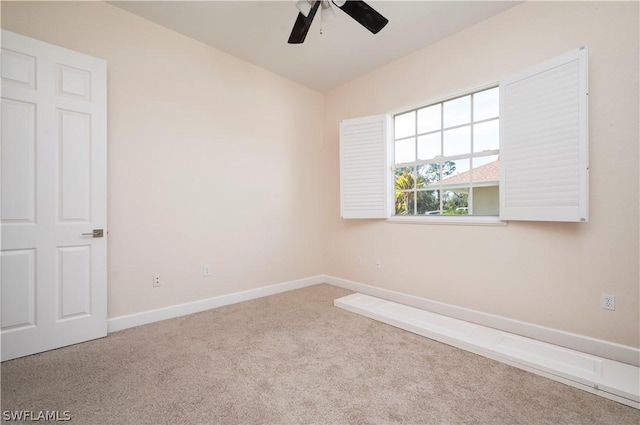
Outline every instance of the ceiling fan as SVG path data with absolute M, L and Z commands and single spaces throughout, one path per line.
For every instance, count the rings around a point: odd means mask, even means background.
M 330 19 L 336 16 L 331 3 L 346 13 L 374 34 L 377 34 L 389 21 L 365 2 L 357 0 L 348 1 L 330 0 L 301 0 L 296 3 L 299 12 L 288 41 L 289 44 L 298 44 L 303 43 L 316 13 L 321 7 L 322 20 Z

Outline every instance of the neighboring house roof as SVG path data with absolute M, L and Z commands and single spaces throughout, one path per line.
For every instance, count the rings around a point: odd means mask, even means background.
M 499 181 L 500 177 L 499 160 L 497 160 L 492 162 L 462 173 L 446 177 L 438 182 L 438 184 L 468 184 L 470 180 L 470 174 L 473 170 L 473 183 L 493 181 Z

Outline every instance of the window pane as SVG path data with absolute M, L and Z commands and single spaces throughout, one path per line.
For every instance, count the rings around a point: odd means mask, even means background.
M 429 159 L 442 155 L 441 148 L 441 132 L 440 132 L 418 137 L 418 160 Z
M 442 175 L 441 184 L 452 185 L 468 185 L 470 181 L 470 159 L 460 159 L 453 161 L 444 161 L 442 164 Z
M 473 215 L 495 216 L 499 215 L 499 187 L 497 186 L 477 187 L 473 187 Z
M 471 97 L 470 95 L 448 101 L 444 103 L 444 128 L 469 123 L 471 119 Z
M 466 126 L 460 128 L 444 131 L 444 156 L 450 156 L 470 153 L 471 145 L 471 131 L 470 126 Z
M 414 196 L 415 182 L 414 167 L 403 167 L 395 170 L 395 215 L 401 215 L 414 214 Z
M 415 110 L 407 113 L 395 116 L 394 123 L 395 139 L 407 137 L 415 134 Z
M 418 110 L 418 133 L 423 133 L 438 130 L 441 128 L 441 104 L 437 104 L 430 107 L 425 108 Z
M 490 163 L 497 161 L 499 157 L 499 155 L 489 155 L 491 156 L 478 157 L 474 157 L 473 160 L 473 168 L 476 168 L 484 165 Z
M 459 188 L 457 189 L 444 191 L 443 198 L 443 214 L 448 215 L 464 215 L 468 214 L 468 200 L 469 188 Z
M 411 215 L 415 214 L 414 209 L 414 192 L 405 192 L 395 191 L 395 215 Z
M 498 158 L 499 160 L 499 155 L 492 155 L 490 156 L 473 158 L 472 161 L 473 165 L 472 176 L 472 181 L 475 183 L 493 184 L 498 185 L 500 177 L 500 172 Z
M 414 167 L 400 167 L 395 170 L 395 186 L 396 190 L 410 190 L 414 189 Z
M 439 196 L 440 190 L 431 190 L 427 191 L 417 191 L 416 209 L 416 213 L 418 214 L 437 215 L 441 213 L 440 206 Z
M 487 150 L 494 150 L 499 149 L 499 120 L 495 120 L 479 124 L 473 125 L 474 137 L 473 148 L 474 152 L 481 152 Z
M 499 87 L 490 89 L 474 94 L 474 121 L 477 121 L 497 117 L 499 114 Z
M 429 163 L 417 167 L 417 175 L 419 180 L 420 186 L 418 187 L 427 187 L 436 183 L 441 180 L 441 163 Z
M 415 138 L 411 138 L 407 139 L 401 140 L 395 142 L 395 164 L 410 162 L 415 161 Z

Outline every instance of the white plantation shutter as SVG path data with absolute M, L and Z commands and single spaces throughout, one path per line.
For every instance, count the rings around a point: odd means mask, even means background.
M 583 47 L 500 82 L 500 105 L 501 127 L 500 144 L 501 166 L 500 195 L 500 218 L 505 220 L 560 221 L 588 221 L 588 120 L 587 47 Z
M 374 116 L 344 120 L 340 121 L 340 170 L 341 192 L 341 217 L 347 219 L 388 218 L 387 165 L 387 115 Z

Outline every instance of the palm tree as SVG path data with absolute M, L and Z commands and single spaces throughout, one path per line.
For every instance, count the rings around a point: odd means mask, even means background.
M 405 215 L 414 213 L 414 205 L 413 201 L 415 192 L 412 190 L 415 188 L 416 182 L 415 176 L 411 172 L 411 168 L 396 169 L 395 192 L 395 203 L 396 215 Z M 424 179 L 422 176 L 418 176 L 418 186 L 424 186 Z

